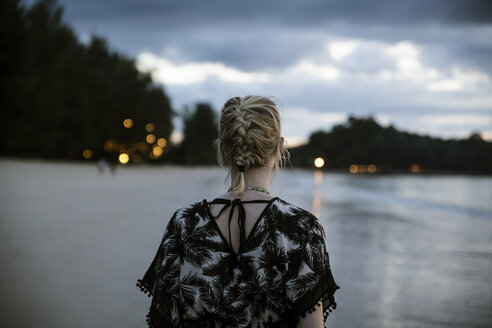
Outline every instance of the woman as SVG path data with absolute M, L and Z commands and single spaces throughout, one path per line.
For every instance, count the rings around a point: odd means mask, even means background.
M 137 285 L 153 299 L 146 319 L 150 327 L 323 327 L 329 312 L 336 308 L 334 293 L 339 288 L 332 275 L 325 243 L 325 233 L 317 218 L 310 213 L 279 198 L 270 196 L 270 177 L 273 167 L 277 169 L 287 154 L 281 135 L 279 114 L 275 104 L 268 98 L 256 96 L 230 98 L 222 109 L 219 127 L 219 137 L 217 141 L 219 163 L 229 165 L 230 188 L 228 192 L 212 200 L 204 200 L 179 209 L 175 212 L 167 226 L 155 258 L 142 279 L 138 280 Z

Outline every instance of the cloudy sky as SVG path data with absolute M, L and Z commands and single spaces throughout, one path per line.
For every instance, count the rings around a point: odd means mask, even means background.
M 75 28 L 81 40 L 85 42 L 94 34 L 105 37 L 111 47 L 137 59 L 139 70 L 152 70 L 155 81 L 162 83 L 178 111 L 199 101 L 209 102 L 218 110 L 228 97 L 256 94 L 274 97 L 283 115 L 284 133 L 291 145 L 306 139 L 315 129 L 328 129 L 335 124 L 344 122 L 348 115 L 372 115 L 383 125 L 391 124 L 408 131 L 444 137 L 465 137 L 475 131 L 492 140 L 492 0 L 380 0 L 376 1 L 326 0 L 259 0 L 238 1 L 166 0 L 58 0 L 65 8 L 65 20 Z

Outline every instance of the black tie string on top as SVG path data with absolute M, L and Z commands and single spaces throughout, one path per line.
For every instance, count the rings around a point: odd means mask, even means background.
M 226 205 L 222 208 L 217 216 L 212 216 L 214 220 L 223 213 L 226 208 L 231 207 L 228 220 L 228 224 L 229 238 L 230 247 L 236 258 L 243 252 L 245 245 L 246 240 L 245 225 L 245 211 L 243 203 L 269 203 L 271 200 L 260 200 L 242 201 L 238 198 L 231 200 L 218 198 L 209 203 L 208 202 L 209 207 L 214 204 L 222 204 Z M 237 255 L 232 246 L 231 232 L 231 228 L 230 226 L 236 206 L 237 206 L 239 210 L 238 217 L 238 224 L 240 231 L 240 245 Z

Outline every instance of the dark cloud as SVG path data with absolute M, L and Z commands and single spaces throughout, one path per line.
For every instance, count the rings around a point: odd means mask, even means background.
M 326 43 L 343 39 L 354 39 L 365 44 L 335 65 L 345 74 L 367 74 L 368 78 L 344 77 L 332 82 L 313 79 L 242 84 L 225 82 L 213 76 L 196 85 L 165 85 L 178 109 L 198 101 L 209 101 L 218 109 L 224 100 L 232 96 L 251 94 L 275 95 L 291 108 L 307 108 L 316 115 L 327 112 L 382 115 L 403 127 L 419 128 L 418 117 L 432 113 L 446 113 L 492 117 L 492 107 L 483 105 L 483 98 L 492 91 L 470 86 L 471 94 L 456 92 L 433 93 L 426 89 L 426 82 L 414 84 L 410 81 L 371 81 L 372 76 L 383 70 L 397 70 L 397 60 L 384 55 L 385 47 L 404 41 L 411 41 L 420 51 L 417 59 L 424 68 L 436 68 L 445 80 L 451 78 L 454 66 L 472 72 L 477 71 L 492 74 L 492 44 L 490 37 L 492 30 L 492 0 L 380 0 L 376 1 L 326 0 L 257 0 L 243 1 L 163 0 L 59 0 L 65 8 L 65 20 L 75 28 L 82 40 L 88 40 L 93 33 L 105 37 L 112 48 L 134 57 L 145 51 L 163 57 L 177 65 L 189 62 L 214 62 L 248 72 L 265 71 L 273 74 L 295 65 L 302 59 L 309 58 L 313 63 L 334 64 L 327 52 Z M 485 129 L 492 130 L 490 123 Z M 435 128 L 438 133 L 445 131 Z
M 434 22 L 446 24 L 479 24 L 492 22 L 492 3 L 487 0 L 382 0 L 375 1 L 331 0 L 308 0 L 300 1 L 294 0 L 288 1 L 284 0 L 270 1 L 259 0 L 241 1 L 216 1 L 210 2 L 199 0 L 180 1 L 176 0 L 167 1 L 145 0 L 136 1 L 127 0 L 100 1 L 96 0 L 66 0 L 61 2 L 66 4 L 71 18 L 88 19 L 94 18 L 98 19 L 112 17 L 113 20 L 150 21 L 160 20 L 161 26 L 198 27 L 238 24 L 250 25 L 255 22 L 265 26 L 273 23 L 283 25 L 319 25 L 333 20 L 346 21 L 355 24 L 365 24 L 369 23 L 398 25 L 428 22 Z
M 469 58 L 478 64 L 483 64 L 486 57 L 492 55 L 481 37 L 463 31 L 467 29 L 492 26 L 492 1 L 468 0 L 430 0 L 328 1 L 324 0 L 288 1 L 203 1 L 109 0 L 105 1 L 87 0 L 66 0 L 60 2 L 65 8 L 66 20 L 73 24 L 83 39 L 87 40 L 92 33 L 107 37 L 111 46 L 133 56 L 142 51 L 149 51 L 182 61 L 208 61 L 219 62 L 245 70 L 259 70 L 292 65 L 304 54 L 320 51 L 330 37 L 360 38 L 393 42 L 408 40 L 430 45 L 443 43 L 443 47 L 460 45 L 464 48 L 473 48 L 480 51 L 455 51 L 456 55 L 464 59 Z M 486 62 L 485 67 L 492 67 Z

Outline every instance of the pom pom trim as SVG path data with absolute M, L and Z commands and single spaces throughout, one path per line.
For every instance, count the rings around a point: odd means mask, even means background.
M 144 282 L 140 279 L 138 279 L 136 285 L 141 291 L 149 297 L 153 297 L 153 293 L 149 286 Z M 148 312 L 146 315 L 146 320 L 148 328 L 157 328 L 152 324 L 151 317 L 151 310 L 150 308 Z
M 336 290 L 341 288 L 337 285 L 334 285 L 332 289 L 325 292 L 313 305 L 308 307 L 299 313 L 301 313 L 298 317 L 298 322 L 301 318 L 305 318 L 306 314 L 315 312 L 317 309 L 317 307 L 321 307 L 321 302 L 329 301 L 330 303 L 327 308 L 323 310 L 323 319 L 325 323 L 329 315 L 329 313 L 336 309 L 337 305 L 335 301 L 333 296 Z
M 140 289 L 143 293 L 148 295 L 148 297 L 151 297 L 153 294 L 150 288 L 140 279 L 138 279 L 136 285 L 136 286 L 140 288 Z

